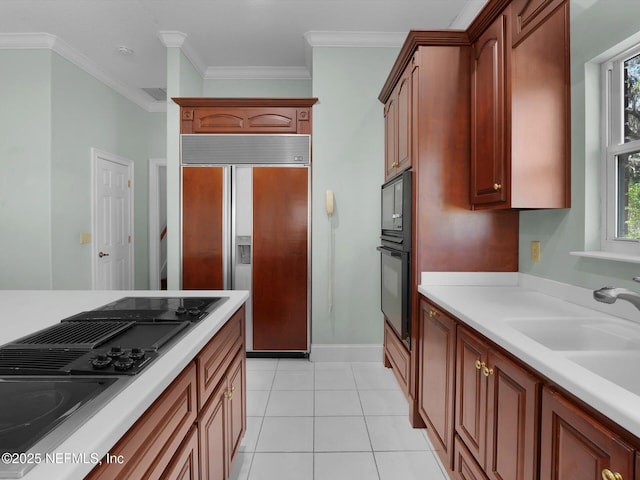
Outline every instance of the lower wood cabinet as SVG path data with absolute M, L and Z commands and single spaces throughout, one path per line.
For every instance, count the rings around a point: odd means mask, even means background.
M 410 368 L 410 354 L 408 349 L 385 319 L 384 338 L 384 348 L 383 359 L 385 367 L 391 367 L 406 397 L 408 395 Z
M 203 477 L 212 480 L 222 480 L 230 478 L 232 461 L 238 449 L 245 427 L 245 400 L 244 396 L 245 372 L 244 352 L 240 351 L 228 371 L 229 372 L 211 396 L 198 419 L 198 429 L 200 441 L 200 469 Z
M 417 334 L 418 366 L 418 411 L 427 426 L 427 432 L 452 479 L 470 480 L 640 480 L 640 440 L 596 411 L 575 401 L 558 386 L 531 371 L 526 365 L 425 298 L 420 297 L 420 328 Z
M 243 305 L 234 315 L 111 450 L 108 454 L 122 456 L 124 463 L 103 463 L 94 469 L 86 478 L 91 480 L 104 479 L 129 479 L 133 480 L 150 479 L 197 479 L 226 480 L 230 478 L 232 462 L 238 450 L 246 428 L 246 365 L 244 335 L 245 308 Z
M 161 477 L 166 479 L 185 480 L 200 480 L 199 459 L 199 448 L 197 427 L 193 426 L 183 443 L 180 449 L 173 457 L 173 459 Z
M 487 480 L 487 477 L 484 472 L 477 463 L 474 458 L 460 438 L 456 436 L 454 443 L 454 462 L 453 469 L 460 480 Z
M 453 459 L 455 387 L 456 333 L 457 322 L 429 302 L 420 300 L 420 330 L 418 336 L 419 375 L 418 406 L 419 413 L 427 427 L 427 432 L 442 461 L 451 468 Z
M 541 463 L 540 478 L 552 480 L 624 480 L 634 478 L 634 465 L 638 460 L 634 448 L 622 439 L 614 432 L 558 393 L 549 388 L 544 388 L 542 398 L 541 445 Z M 636 478 L 640 471 L 636 470 Z
M 152 405 L 116 445 L 110 450 L 109 455 L 122 456 L 124 463 L 113 463 L 103 462 L 86 477 L 92 480 L 103 479 L 129 479 L 133 480 L 162 478 L 162 474 L 169 464 L 196 420 L 197 416 L 196 389 L 196 367 L 191 362 L 178 377 Z
M 490 480 L 537 480 L 537 439 L 539 412 L 539 393 L 541 381 L 517 363 L 490 346 L 479 337 L 464 327 L 459 327 L 457 337 L 456 432 L 471 454 L 482 468 Z

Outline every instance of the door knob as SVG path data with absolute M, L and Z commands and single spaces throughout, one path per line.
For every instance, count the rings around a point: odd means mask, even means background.
M 101 258 L 106 256 L 110 256 L 109 255 L 108 253 L 100 252 L 99 252 L 98 256 Z

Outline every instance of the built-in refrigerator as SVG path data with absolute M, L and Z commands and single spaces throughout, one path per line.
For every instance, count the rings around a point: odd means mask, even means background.
M 247 351 L 249 355 L 307 355 L 309 351 L 310 289 L 310 137 L 306 135 L 181 135 L 182 189 L 182 288 L 187 289 L 239 289 L 251 291 L 246 311 Z

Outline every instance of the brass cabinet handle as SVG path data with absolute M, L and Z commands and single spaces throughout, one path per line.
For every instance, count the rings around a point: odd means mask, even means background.
M 488 368 L 487 366 L 483 364 L 482 369 L 482 373 L 483 373 L 485 377 L 487 377 L 494 374 L 494 370 L 492 368 Z
M 481 370 L 485 365 L 485 363 L 477 359 L 475 362 L 475 365 L 476 369 Z
M 439 315 L 438 312 L 437 312 L 433 310 L 429 310 L 428 314 L 430 318 L 433 318 L 438 316 Z
M 498 191 L 502 189 L 502 185 L 498 183 L 494 183 L 493 186 L 494 191 Z
M 233 397 L 233 393 L 235 389 L 235 387 L 231 387 L 233 388 L 227 388 L 225 392 L 224 393 L 224 398 L 227 399 L 232 399 Z
M 602 479 L 605 480 L 623 480 L 623 476 L 619 473 L 617 472 L 613 472 L 606 468 L 602 470 Z

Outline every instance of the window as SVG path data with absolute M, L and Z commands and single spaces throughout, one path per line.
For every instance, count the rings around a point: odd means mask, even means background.
M 603 103 L 603 171 L 605 199 L 603 207 L 603 250 L 614 252 L 640 255 L 640 45 L 602 64 Z

